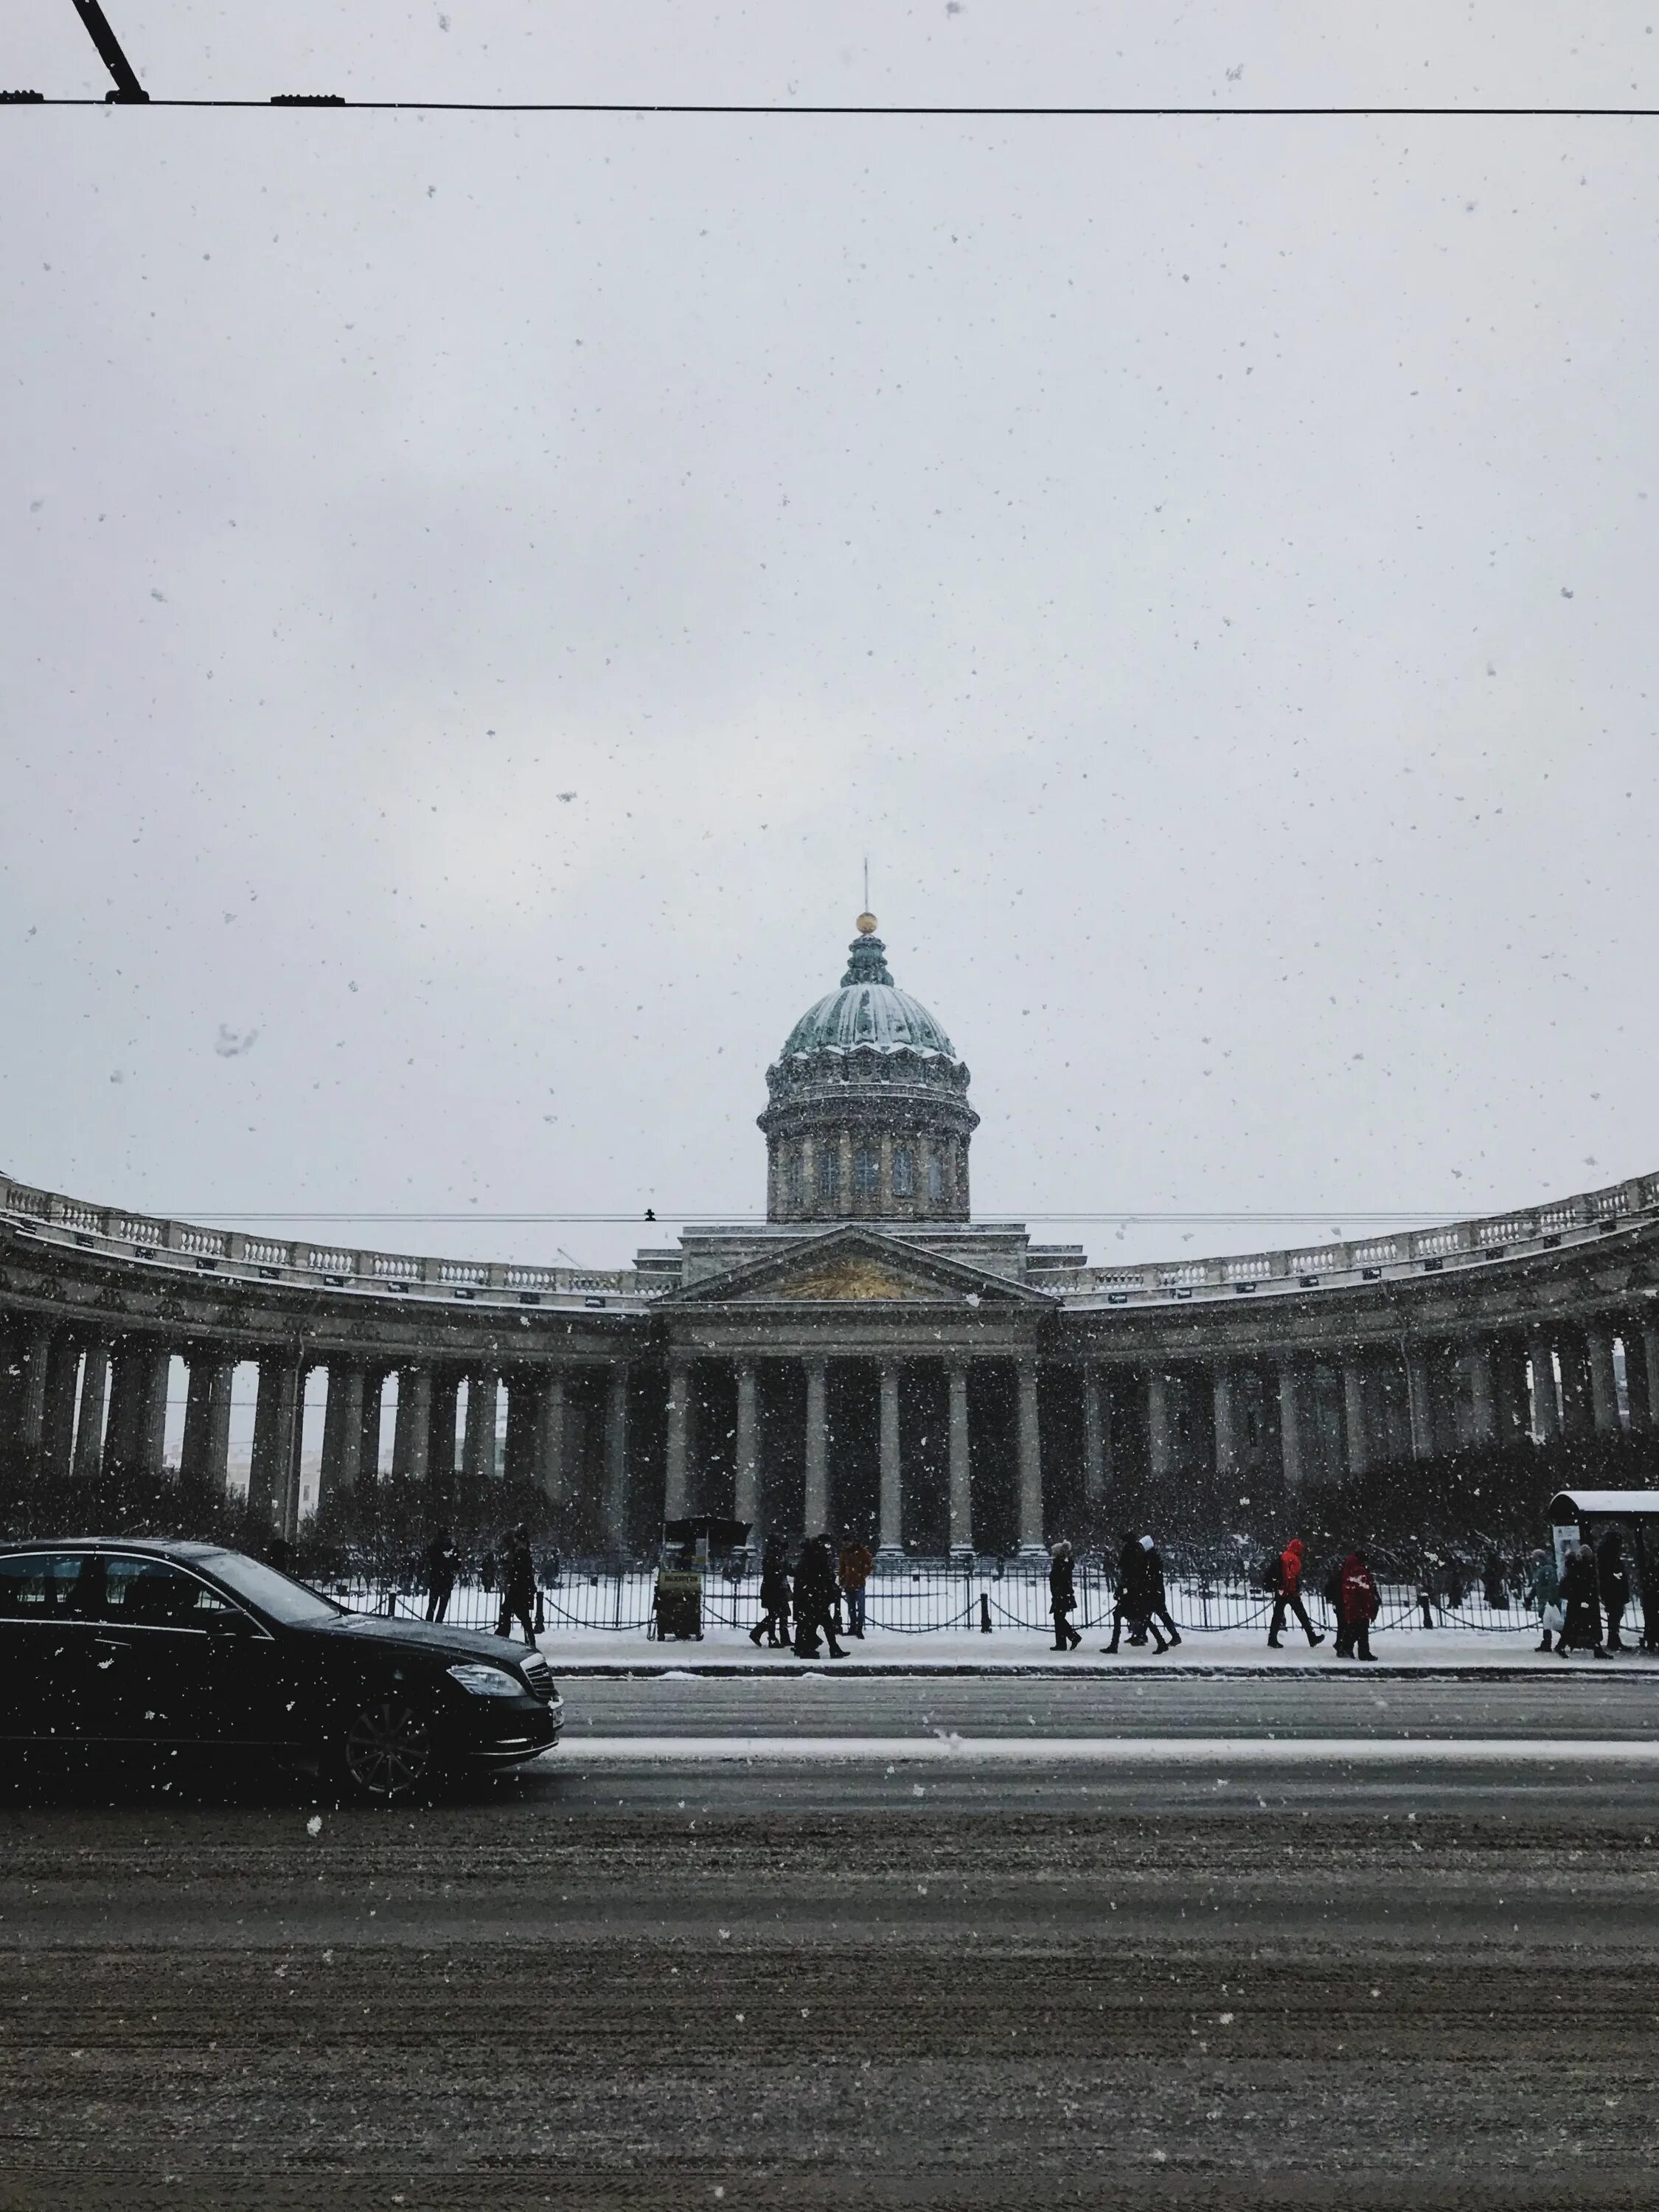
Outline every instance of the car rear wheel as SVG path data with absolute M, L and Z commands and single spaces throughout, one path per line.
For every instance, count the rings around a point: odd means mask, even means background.
M 439 1766 L 435 1735 L 429 1714 L 409 1698 L 394 1692 L 370 1698 L 349 1720 L 340 1739 L 335 1762 L 340 1780 L 352 1795 L 366 1802 L 389 1802 L 405 1798 L 432 1784 L 438 1778 Z

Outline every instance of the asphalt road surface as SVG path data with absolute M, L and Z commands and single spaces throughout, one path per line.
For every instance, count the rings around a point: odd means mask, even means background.
M 8 1777 L 0 1826 L 0 2208 L 609 2206 L 1164 2205 L 1652 2206 L 1659 2198 L 1659 1785 L 1654 1685 L 1589 1668 L 1524 1684 L 1384 1680 L 569 1680 L 567 1744 L 529 1771 L 391 1814 L 339 1811 L 301 1782 L 262 1776 Z

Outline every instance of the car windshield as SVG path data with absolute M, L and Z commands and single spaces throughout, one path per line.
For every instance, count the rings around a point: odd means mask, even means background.
M 213 1575 L 237 1595 L 244 1597 L 270 1616 L 287 1625 L 318 1625 L 340 1617 L 344 1609 L 314 1590 L 272 1567 L 238 1553 L 215 1553 L 202 1562 Z

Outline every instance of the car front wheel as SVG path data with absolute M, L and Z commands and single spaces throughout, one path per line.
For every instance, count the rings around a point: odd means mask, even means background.
M 435 1782 L 440 1770 L 432 1718 L 421 1706 L 398 1692 L 390 1692 L 370 1698 L 351 1717 L 340 1738 L 335 1762 L 340 1780 L 352 1795 L 366 1802 L 390 1802 L 408 1797 Z

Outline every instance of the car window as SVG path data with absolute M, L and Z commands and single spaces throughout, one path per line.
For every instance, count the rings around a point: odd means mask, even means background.
M 104 1590 L 100 1613 L 105 1619 L 143 1626 L 204 1627 L 210 1615 L 233 1610 L 225 1597 L 197 1577 L 166 1562 L 143 1559 L 107 1558 L 105 1562 Z
M 321 1625 L 341 1617 L 346 1609 L 276 1569 L 235 1552 L 222 1551 L 210 1554 L 212 1571 L 239 1596 L 244 1597 L 286 1626 Z
M 82 1613 L 94 1561 L 90 1554 L 46 1552 L 0 1557 L 0 1618 L 27 1619 Z

